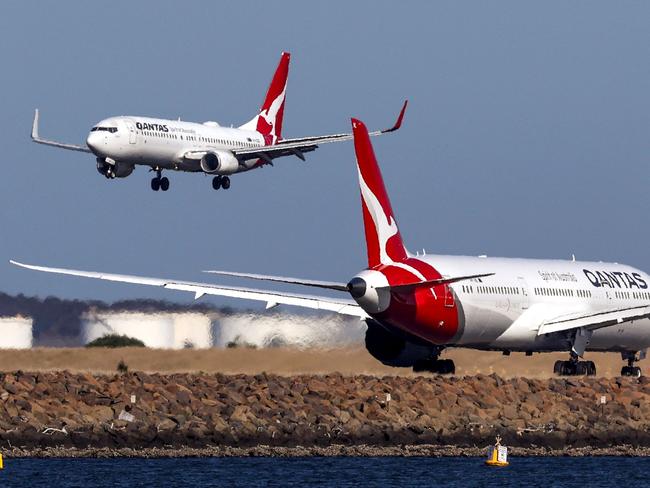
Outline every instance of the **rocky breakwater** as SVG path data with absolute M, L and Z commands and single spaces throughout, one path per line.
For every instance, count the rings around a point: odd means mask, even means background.
M 0 374 L 0 451 L 35 452 L 45 448 L 64 449 L 127 449 L 131 456 L 140 449 L 195 449 L 221 450 L 266 447 L 282 450 L 299 446 L 323 449 L 346 446 L 353 451 L 361 446 L 387 449 L 394 454 L 397 446 L 433 445 L 472 449 L 488 445 L 498 433 L 509 446 L 519 446 L 542 452 L 547 449 L 609 448 L 624 445 L 650 448 L 650 379 L 596 378 L 532 380 L 523 378 L 505 380 L 495 375 L 463 377 L 386 377 L 329 375 L 311 376 L 172 374 L 166 375 L 135 372 L 121 375 L 74 374 L 67 372 L 33 373 L 19 372 Z

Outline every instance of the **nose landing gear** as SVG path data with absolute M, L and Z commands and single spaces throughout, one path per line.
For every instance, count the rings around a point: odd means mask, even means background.
M 645 351 L 642 351 L 638 357 L 635 352 L 622 352 L 621 355 L 623 360 L 627 360 L 628 365 L 623 367 L 621 371 L 621 376 L 635 377 L 638 378 L 642 376 L 642 372 L 640 367 L 634 365 L 634 363 L 644 359 Z
M 154 169 L 158 175 L 151 180 L 151 189 L 154 191 L 162 190 L 163 191 L 168 191 L 170 184 L 168 177 L 162 177 L 162 170 L 159 168 Z
M 103 158 L 96 158 L 97 166 L 97 171 L 108 179 L 112 179 L 116 178 L 116 172 L 115 174 L 114 166 L 107 161 Z

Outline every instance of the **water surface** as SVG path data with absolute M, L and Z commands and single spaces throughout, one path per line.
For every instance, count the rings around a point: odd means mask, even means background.
M 166 459 L 5 459 L 5 470 L 0 471 L 0 487 L 86 488 L 150 486 L 169 487 L 245 487 L 290 486 L 348 487 L 352 486 L 385 487 L 399 486 L 418 487 L 446 486 L 453 487 L 578 487 L 611 486 L 627 482 L 632 486 L 646 486 L 650 467 L 650 459 L 615 457 L 581 458 L 510 458 L 511 464 L 508 468 L 490 468 L 483 466 L 483 458 L 357 458 L 347 457 L 311 458 L 202 458 Z

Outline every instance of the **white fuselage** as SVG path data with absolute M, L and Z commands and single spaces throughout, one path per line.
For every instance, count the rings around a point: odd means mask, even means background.
M 234 128 L 221 127 L 216 122 L 196 123 L 136 116 L 121 116 L 105 119 L 98 123 L 88 135 L 86 143 L 97 157 L 129 165 L 144 165 L 166 169 L 195 172 L 202 172 L 199 159 L 190 159 L 184 156 L 191 152 L 214 151 L 229 151 L 236 148 L 252 148 L 264 146 L 272 141 L 265 142 L 263 135 L 257 132 Z M 244 161 L 232 173 L 246 171 L 257 166 L 259 162 L 258 156 Z
M 562 333 L 538 335 L 539 326 L 546 320 L 573 313 L 598 311 L 650 304 L 650 275 L 626 265 L 613 263 L 431 255 L 417 257 L 431 264 L 444 276 L 458 276 L 495 272 L 493 276 L 454 283 L 452 287 L 461 312 L 462 333 L 454 345 L 478 348 L 521 351 L 569 350 L 569 337 Z M 596 329 L 587 350 L 637 351 L 650 346 L 650 318 Z

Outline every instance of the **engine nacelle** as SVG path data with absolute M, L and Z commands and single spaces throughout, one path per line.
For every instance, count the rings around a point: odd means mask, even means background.
M 367 312 L 371 314 L 383 312 L 389 307 L 391 299 L 390 291 L 387 287 L 388 281 L 385 275 L 378 271 L 374 270 L 364 270 L 351 279 L 347 286 L 349 292 L 358 304 Z
M 125 163 L 117 162 L 113 164 L 109 163 L 105 160 L 101 158 L 97 158 L 97 169 L 99 173 L 108 178 L 123 178 L 129 176 L 134 170 L 134 166 Z
M 205 173 L 212 174 L 227 175 L 235 173 L 239 168 L 239 162 L 235 156 L 229 151 L 212 151 L 205 154 L 200 161 L 200 167 Z
M 433 347 L 423 344 L 410 341 L 401 334 L 392 332 L 374 320 L 366 320 L 367 328 L 365 339 L 365 346 L 369 353 L 383 364 L 395 367 L 412 367 L 417 361 L 431 357 L 434 351 Z

